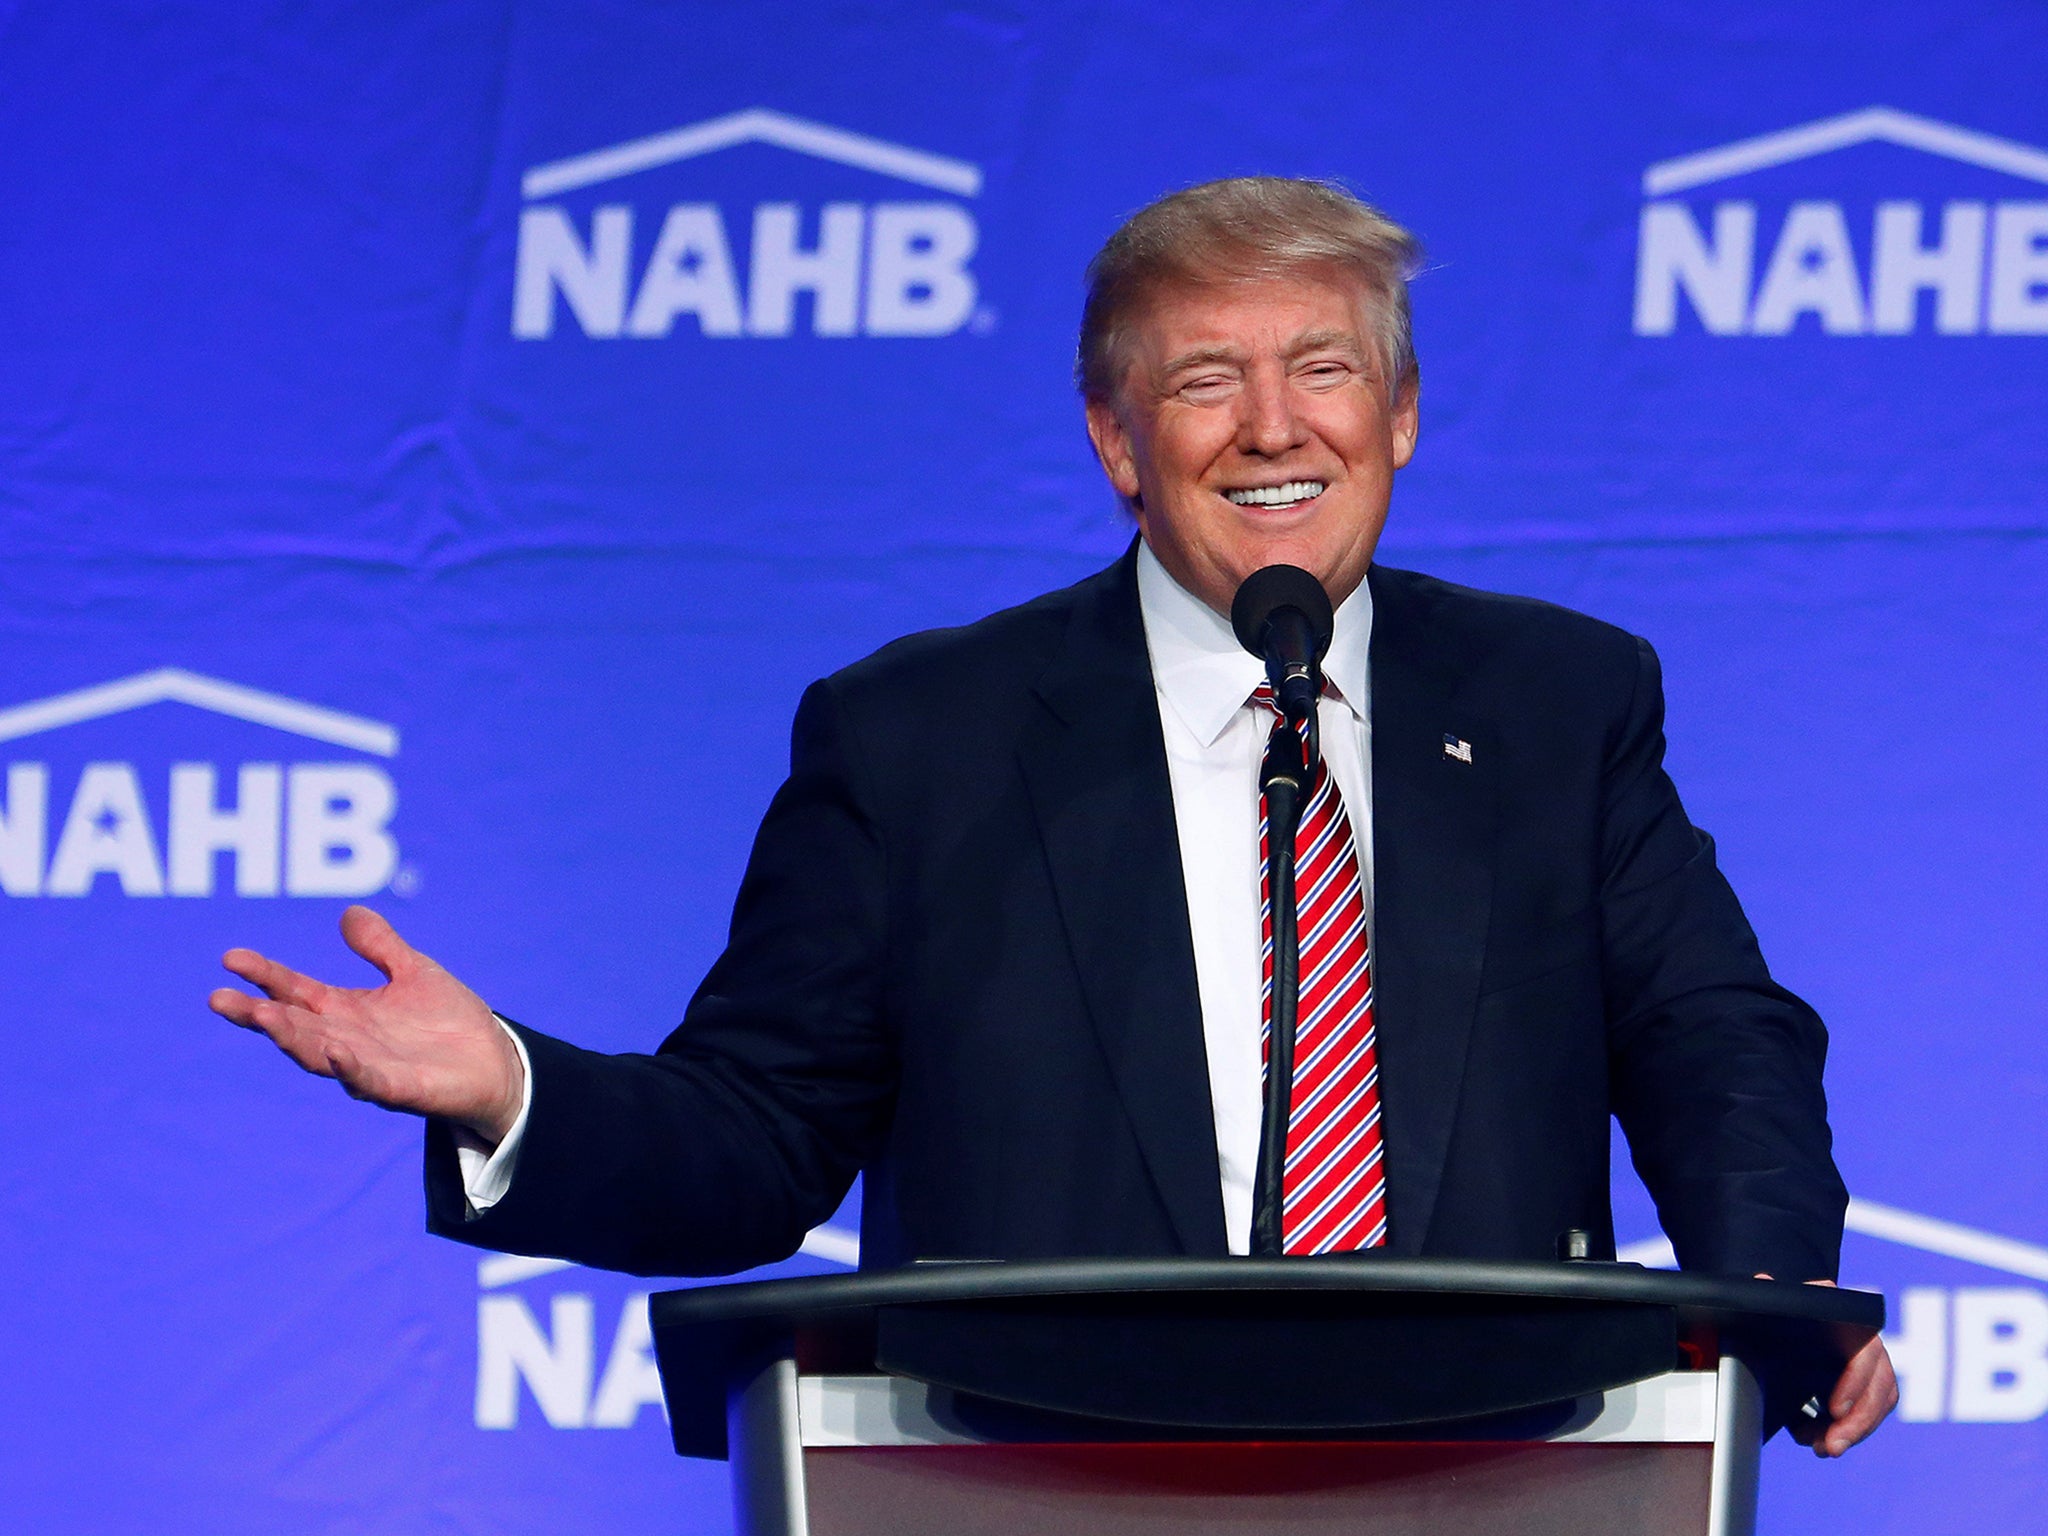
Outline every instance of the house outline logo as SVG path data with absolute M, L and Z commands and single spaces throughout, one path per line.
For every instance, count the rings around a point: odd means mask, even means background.
M 1704 225 L 1689 194 L 1755 173 L 1870 144 L 1886 144 L 2014 178 L 2032 190 L 2048 185 L 2048 149 L 1884 106 L 1873 106 L 1654 162 L 1642 173 L 1633 324 L 1636 336 L 1670 337 L 1688 310 L 1708 336 L 1783 337 L 1802 330 L 1833 336 L 1973 335 L 2048 336 L 2048 197 L 1955 198 L 1931 208 L 1912 198 L 1884 197 L 1872 211 L 1817 197 L 1793 199 L 1770 239 L 1760 238 L 1759 202 L 1733 188 L 1715 202 Z M 1850 233 L 1867 233 L 1867 259 Z
M 394 757 L 399 749 L 399 732 L 390 725 L 178 668 L 167 666 L 0 710 L 0 743 L 164 702 L 182 703 L 196 708 L 383 757 Z
M 2048 1246 L 2038 1245 L 1858 1197 L 1850 1197 L 1845 1217 L 1845 1231 L 1948 1258 L 1952 1258 L 2029 1279 L 2048 1281 Z M 1666 1268 L 1676 1263 L 1669 1239 L 1659 1236 L 1622 1245 L 1617 1251 L 1618 1260 Z
M 522 175 L 522 196 L 531 201 L 746 144 L 764 144 L 963 196 L 979 196 L 983 183 L 981 170 L 973 164 L 775 111 L 756 107 L 532 167 Z
M 1887 107 L 1875 106 L 1652 163 L 1642 175 L 1644 195 L 1660 196 L 1870 143 L 1888 143 L 2048 185 L 2048 151 Z
M 480 1259 L 477 1266 L 477 1281 L 480 1289 L 489 1290 L 516 1284 L 547 1274 L 578 1267 L 573 1261 L 494 1252 Z M 797 1250 L 802 1255 L 851 1269 L 859 1265 L 860 1240 L 857 1232 L 826 1224 L 810 1229 Z
M 233 866 L 233 894 L 247 896 L 361 897 L 389 888 L 405 893 L 417 887 L 418 872 L 402 867 L 390 825 L 397 808 L 397 788 L 384 768 L 362 757 L 391 759 L 399 753 L 400 733 L 394 725 L 180 668 L 163 667 L 0 709 L 0 746 L 163 703 L 176 703 L 363 755 L 343 760 L 213 762 L 181 760 L 170 765 L 157 816 L 135 761 L 95 760 L 81 766 L 64 809 L 54 800 L 52 762 L 15 755 L 35 747 L 9 747 L 0 780 L 0 897 L 83 897 L 108 880 L 126 897 L 214 896 L 221 855 Z
M 758 106 L 531 166 L 520 177 L 522 203 L 514 267 L 511 335 L 525 342 L 578 334 L 584 339 L 784 338 L 799 334 L 799 295 L 808 296 L 808 334 L 820 337 L 936 337 L 994 328 L 993 312 L 981 306 L 971 261 L 980 244 L 979 226 L 964 200 L 982 195 L 984 173 L 971 162 Z M 834 200 L 812 209 L 785 199 L 763 199 L 747 215 L 706 201 L 676 202 L 658 214 L 626 200 L 606 201 L 583 215 L 554 199 L 744 145 L 762 145 L 907 183 L 921 194 L 916 199 Z

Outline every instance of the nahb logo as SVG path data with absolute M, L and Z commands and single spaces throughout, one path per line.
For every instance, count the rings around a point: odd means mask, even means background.
M 616 1298 L 613 1281 L 559 1259 L 493 1254 L 477 1263 L 477 1347 L 473 1418 L 478 1429 L 509 1430 L 519 1427 L 522 1404 L 530 1401 L 551 1429 L 631 1429 L 640 1422 L 643 1408 L 664 1408 L 645 1291 L 631 1290 Z M 805 1235 L 799 1254 L 832 1266 L 856 1268 L 859 1261 L 858 1233 L 826 1224 Z M 600 1333 L 600 1304 L 610 1324 L 609 1339 Z M 552 1276 L 545 1291 L 526 1283 Z
M 657 339 L 680 333 L 719 337 L 855 336 L 936 337 L 992 323 L 976 309 L 978 289 L 971 266 L 980 231 L 964 199 L 979 196 L 983 174 L 972 164 L 767 110 L 752 109 L 530 168 L 523 176 L 511 330 L 521 340 L 553 337 L 564 319 L 585 337 Z M 600 200 L 580 211 L 561 200 L 582 190 L 670 164 L 757 143 L 922 188 L 920 195 L 871 201 L 768 199 L 742 208 L 694 199 L 656 208 L 621 200 Z
M 1875 107 L 1660 162 L 1645 171 L 1637 255 L 1634 332 L 1646 336 L 1671 336 L 1687 308 L 1708 335 L 1786 336 L 1803 327 L 1827 335 L 2048 335 L 2048 198 L 2030 195 L 1819 197 L 1729 196 L 1728 182 L 1859 145 L 1888 143 L 1947 161 L 1941 179 L 2016 183 L 2014 195 L 2048 184 L 2048 151 L 1891 109 Z
M 361 759 L 297 761 L 177 761 L 152 768 L 127 751 L 121 757 L 66 764 L 48 751 L 6 762 L 0 805 L 0 892 L 11 897 L 84 897 L 104 878 L 128 897 L 213 896 L 222 860 L 232 865 L 231 889 L 241 897 L 349 897 L 402 886 L 406 876 L 390 826 L 398 804 L 393 780 L 379 764 Z M 0 743 L 8 743 L 161 703 L 178 703 L 371 757 L 391 758 L 398 752 L 398 732 L 389 725 L 175 668 L 164 668 L 0 710 Z

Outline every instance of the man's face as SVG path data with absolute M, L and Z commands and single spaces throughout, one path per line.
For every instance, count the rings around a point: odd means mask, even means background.
M 1126 335 L 1123 373 L 1115 397 L 1087 406 L 1089 434 L 1113 486 L 1132 504 L 1142 534 L 1169 574 L 1216 610 L 1227 615 L 1238 585 L 1257 568 L 1282 562 L 1308 569 L 1340 603 L 1363 581 L 1386 516 L 1393 473 L 1411 458 L 1419 425 L 1414 388 L 1391 400 L 1381 382 L 1362 291 L 1336 273 L 1208 285 L 1170 285 L 1153 293 Z

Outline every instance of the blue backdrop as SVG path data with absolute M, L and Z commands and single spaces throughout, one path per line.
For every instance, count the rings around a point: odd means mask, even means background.
M 0 653 L 0 1347 L 12 1408 L 0 1451 L 0 1509 L 22 1531 L 723 1531 L 723 1470 L 668 1455 L 634 1281 L 476 1254 L 421 1237 L 417 1125 L 356 1105 L 202 1011 L 221 948 L 245 942 L 331 976 L 364 974 L 333 935 L 345 901 L 363 896 L 508 1013 L 596 1047 L 644 1047 L 665 1032 L 712 954 L 803 683 L 910 629 L 965 620 L 1096 569 L 1128 536 L 1087 451 L 1067 377 L 1083 262 L 1125 211 L 1185 182 L 1252 170 L 1340 176 L 1425 236 L 1432 264 L 1415 288 L 1425 427 L 1383 547 L 1389 562 L 1575 605 L 1648 634 L 1667 661 L 1673 770 L 1747 901 L 1776 968 L 1833 1026 L 1830 1090 L 1853 1206 L 1845 1277 L 1891 1296 L 1904 1412 L 1843 1466 L 1776 1444 L 1766 1458 L 1766 1530 L 2021 1534 L 2048 1500 L 2048 1160 L 2043 1159 L 2048 667 L 2048 14 L 2035 4 L 1436 5 L 844 4 L 57 5 L 0 3 Z M 1622 1236 L 1655 1257 L 1654 1218 L 1622 1176 Z M 786 1269 L 824 1270 L 851 1257 L 844 1219 Z

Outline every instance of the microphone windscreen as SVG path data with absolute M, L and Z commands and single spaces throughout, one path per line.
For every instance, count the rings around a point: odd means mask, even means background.
M 1272 616 L 1285 608 L 1299 612 L 1307 622 L 1312 640 L 1312 659 L 1319 661 L 1329 647 L 1334 625 L 1333 607 L 1326 591 L 1314 574 L 1290 564 L 1273 564 L 1254 572 L 1241 584 L 1233 601 L 1231 616 L 1233 631 L 1242 646 L 1256 656 L 1265 657 L 1266 631 Z

